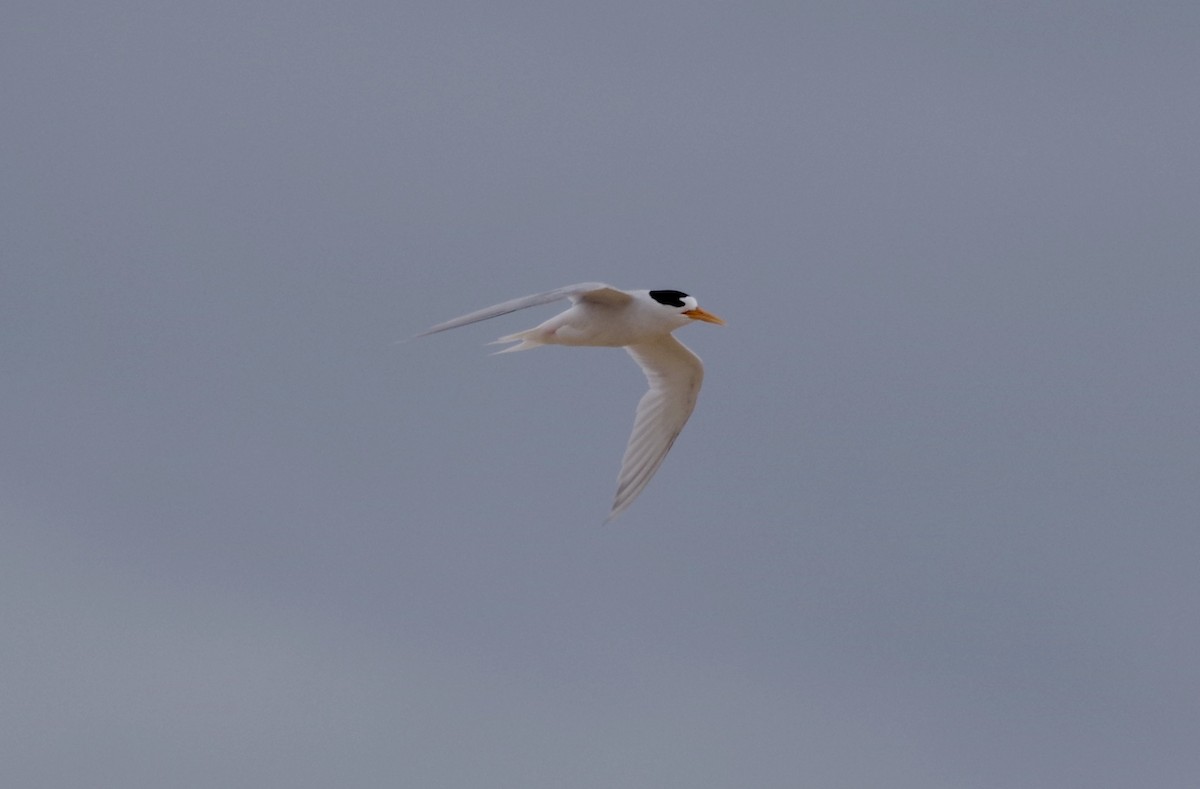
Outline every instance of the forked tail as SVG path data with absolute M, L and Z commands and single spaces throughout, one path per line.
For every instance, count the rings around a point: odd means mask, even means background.
M 536 348 L 548 344 L 543 340 L 538 338 L 541 332 L 535 328 L 504 336 L 487 344 L 494 345 L 515 342 L 519 344 L 497 351 L 493 355 Z

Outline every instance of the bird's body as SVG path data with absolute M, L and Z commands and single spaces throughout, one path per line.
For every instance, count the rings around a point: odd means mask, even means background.
M 634 425 L 618 479 L 618 488 L 608 520 L 615 518 L 631 504 L 657 470 L 692 413 L 703 377 L 703 367 L 699 358 L 671 335 L 673 331 L 696 320 L 720 324 L 724 321 L 700 309 L 694 297 L 674 290 L 622 291 L 601 283 L 583 283 L 505 302 L 438 325 L 417 336 L 424 336 L 565 298 L 572 300 L 573 306 L 533 328 L 497 339 L 495 343 L 518 343 L 498 353 L 524 350 L 545 345 L 625 347 L 646 375 L 650 387 L 638 404 Z

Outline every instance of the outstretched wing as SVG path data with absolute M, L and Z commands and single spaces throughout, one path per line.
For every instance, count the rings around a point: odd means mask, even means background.
M 519 310 L 552 302 L 568 297 L 573 301 L 588 301 L 616 306 L 628 303 L 632 298 L 629 294 L 602 283 L 581 283 L 538 294 L 530 295 L 485 308 L 434 326 L 413 338 L 421 337 L 507 314 Z
M 643 369 L 650 387 L 638 403 L 633 430 L 623 458 L 613 505 L 607 520 L 611 521 L 628 508 L 653 477 L 692 413 L 703 378 L 703 365 L 698 357 L 669 333 L 646 342 L 625 346 L 627 350 Z

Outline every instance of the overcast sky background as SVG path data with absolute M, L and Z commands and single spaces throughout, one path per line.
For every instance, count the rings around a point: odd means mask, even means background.
M 0 780 L 8 787 L 912 787 L 1193 787 L 1200 772 L 1200 102 L 1200 6 L 1191 2 L 291 2 L 246 0 L 185 3 L 13 0 L 0 27 L 2 281 L 0 285 Z M 707 378 L 695 415 L 651 486 L 619 521 L 603 526 L 643 377 L 621 351 L 552 349 L 492 358 L 482 343 L 548 318 L 552 306 L 400 345 L 394 340 L 500 300 L 587 280 L 690 292 L 729 326 L 689 326 L 677 335 L 707 361 Z

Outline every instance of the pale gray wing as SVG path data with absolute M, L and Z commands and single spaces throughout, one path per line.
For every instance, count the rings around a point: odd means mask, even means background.
M 415 335 L 414 339 L 510 313 L 515 311 L 556 301 L 567 297 L 575 301 L 589 301 L 617 305 L 628 303 L 632 298 L 629 294 L 602 283 L 581 283 L 543 293 L 522 297 L 476 311 L 437 325 L 419 334 Z
M 656 472 L 692 413 L 703 378 L 703 365 L 698 357 L 669 333 L 653 340 L 625 347 L 643 369 L 650 387 L 639 402 L 632 433 L 623 458 L 613 505 L 607 520 L 611 521 L 631 505 Z

